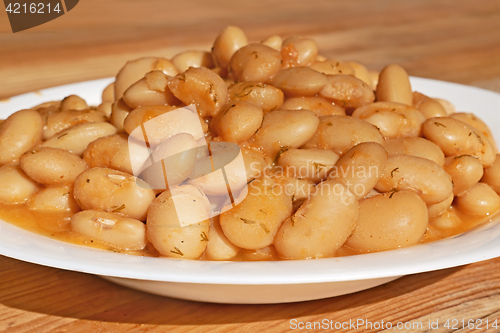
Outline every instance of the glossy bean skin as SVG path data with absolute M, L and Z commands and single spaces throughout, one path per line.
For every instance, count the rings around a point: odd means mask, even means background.
M 330 180 L 319 183 L 314 192 L 293 215 L 285 220 L 277 233 L 274 246 L 282 259 L 296 259 L 319 258 L 332 256 L 342 245 L 350 235 L 355 226 L 358 215 L 358 202 L 347 188 L 335 180 Z
M 284 190 L 286 194 L 292 198 L 292 203 L 294 207 L 293 211 L 295 212 L 298 209 L 305 199 L 307 199 L 314 191 L 316 184 L 315 182 L 309 179 L 301 178 L 277 177 L 273 180 L 281 186 Z M 295 207 L 297 203 L 299 206 Z
M 109 136 L 103 137 L 91 142 L 87 147 L 83 154 L 83 158 L 90 168 L 99 167 L 105 167 L 133 174 L 132 166 L 131 166 L 127 136 L 124 134 L 114 134 Z
M 440 147 L 446 156 L 450 156 L 471 155 L 477 157 L 485 167 L 491 165 L 495 159 L 495 149 L 487 137 L 475 128 L 459 120 L 449 117 L 439 117 L 427 119 L 422 126 L 422 130 L 424 137 L 433 142 Z
M 133 84 L 144 77 L 146 73 L 156 70 L 160 70 L 170 76 L 174 76 L 179 73 L 172 62 L 164 58 L 148 57 L 144 57 L 126 63 L 118 73 L 114 83 L 114 95 L 115 101 L 119 100 L 127 89 Z
M 374 196 L 367 199 L 362 199 L 359 204 L 359 217 L 355 228 L 352 234 L 346 243 L 347 247 L 358 251 L 362 253 L 380 251 L 400 248 L 416 244 L 421 240 L 426 230 L 428 219 L 427 207 L 423 200 L 417 195 L 411 192 L 401 191 L 402 192 L 387 193 Z
M 61 102 L 60 109 L 61 111 L 76 110 L 84 110 L 89 108 L 89 107 L 85 100 L 82 98 L 76 95 L 72 95 L 65 97 Z
M 89 143 L 101 137 L 111 135 L 116 133 L 116 128 L 107 122 L 96 122 L 94 123 L 88 123 L 78 124 L 64 130 L 42 144 L 42 147 L 48 147 L 64 149 L 81 157 Z
M 231 104 L 238 101 L 250 103 L 259 107 L 264 111 L 273 111 L 279 109 L 282 105 L 284 101 L 284 93 L 279 89 L 269 84 L 254 82 L 239 82 L 230 85 L 228 92 L 229 92 L 230 100 L 229 104 Z
M 357 144 L 364 142 L 375 142 L 384 145 L 384 138 L 380 131 L 374 126 L 362 120 L 348 116 L 338 115 L 326 116 L 320 118 L 320 123 L 316 132 L 312 138 L 302 148 L 318 148 L 329 149 L 341 156 L 347 151 Z
M 326 178 L 329 172 L 338 160 L 339 156 L 331 151 L 323 149 L 296 149 L 292 148 L 281 153 L 277 162 L 277 165 L 281 167 L 287 176 L 294 178 L 306 178 L 316 183 Z
M 123 100 L 124 99 L 119 99 L 119 100 L 113 103 L 111 109 L 110 119 L 110 123 L 116 128 L 118 133 L 123 133 L 125 132 L 124 127 L 124 122 L 128 115 L 133 109 L 128 106 Z
M 121 214 L 128 217 L 144 221 L 149 207 L 155 196 L 154 192 L 143 182 L 131 175 L 120 171 L 106 168 L 92 168 L 80 174 L 75 180 L 73 193 L 76 201 L 83 210 L 94 209 Z
M 460 155 L 462 156 L 446 157 L 444 164 L 444 169 L 451 177 L 454 185 L 453 192 L 455 196 L 460 196 L 480 181 L 483 176 L 483 167 L 480 161 L 475 157 L 467 155 Z
M 355 73 L 354 68 L 349 64 L 345 62 L 333 59 L 329 59 L 324 61 L 317 61 L 311 64 L 310 68 L 327 75 L 335 75 L 339 74 L 348 75 L 354 75 Z
M 282 44 L 281 53 L 283 60 L 283 67 L 285 68 L 292 67 L 307 66 L 311 65 L 315 61 L 318 54 L 318 48 L 315 41 L 311 39 L 297 36 L 292 36 L 285 39 Z
M 408 75 L 402 67 L 396 64 L 388 65 L 381 71 L 376 91 L 376 96 L 378 101 L 395 102 L 408 105 L 412 105 L 413 97 L 412 90 Z
M 20 159 L 20 166 L 28 176 L 39 183 L 46 185 L 56 185 L 70 183 L 74 182 L 77 176 L 88 168 L 86 162 L 78 156 L 69 152 L 69 151 L 62 149 L 45 147 L 47 148 L 38 148 L 30 151 L 22 155 Z
M 85 110 L 70 110 L 52 113 L 47 115 L 43 135 L 43 139 L 47 140 L 51 138 L 65 129 L 78 124 L 85 123 L 96 122 L 100 122 L 107 121 L 106 115 L 98 110 L 87 109 Z
M 451 206 L 454 199 L 453 193 L 450 197 L 443 201 L 439 203 L 428 205 L 428 214 L 429 218 L 432 218 L 437 217 L 441 215 L 447 211 L 450 207 Z
M 382 176 L 376 185 L 375 189 L 382 192 L 398 191 L 403 190 L 411 191 L 417 194 L 424 200 L 426 204 L 433 204 L 441 202 L 447 199 L 453 192 L 453 186 L 451 177 L 439 165 L 432 161 L 424 158 L 406 155 L 393 155 L 388 157 L 385 165 L 382 171 Z
M 229 65 L 231 59 L 235 52 L 248 44 L 248 40 L 244 32 L 240 28 L 233 26 L 228 26 L 222 31 L 216 39 L 212 49 L 212 53 L 216 66 L 226 69 Z
M 156 70 L 145 74 L 144 78 L 141 79 L 130 86 L 123 94 L 123 101 L 132 109 L 147 105 L 181 105 L 182 103 L 173 95 L 168 86 L 168 82 L 169 78 L 161 71 Z
M 168 190 L 161 193 L 152 203 L 149 210 L 147 220 L 147 235 L 148 239 L 160 253 L 163 256 L 188 259 L 196 259 L 200 257 L 206 249 L 208 241 L 210 203 L 207 197 L 195 187 L 188 185 L 184 185 L 176 188 L 173 192 Z M 180 219 L 179 212 L 185 212 Z
M 257 149 L 253 149 L 250 147 L 241 147 L 241 150 L 245 166 L 245 169 L 247 177 L 247 183 L 253 179 L 259 178 L 264 175 L 265 171 L 272 162 L 261 150 Z
M 435 162 L 442 167 L 444 165 L 445 157 L 443 152 L 437 145 L 430 141 L 426 139 L 419 137 L 408 137 L 404 138 L 387 139 L 385 140 L 384 147 L 390 155 L 395 155 L 402 154 L 419 157 L 425 158 Z
M 29 201 L 29 209 L 35 211 L 64 212 L 74 214 L 80 211 L 80 209 L 73 196 L 73 186 L 70 184 L 63 184 L 65 185 L 49 186 L 44 188 L 37 192 Z
M 172 62 L 180 73 L 181 73 L 192 67 L 198 68 L 199 67 L 204 67 L 210 69 L 215 67 L 215 65 L 212 56 L 209 52 L 203 51 L 185 51 L 178 54 L 172 58 Z
M 283 39 L 278 35 L 273 35 L 266 39 L 261 42 L 261 43 L 274 49 L 278 51 L 280 51 L 283 44 Z
M 264 248 L 255 250 L 246 250 L 244 249 L 240 250 L 238 257 L 245 261 L 272 261 L 279 260 L 279 256 L 276 251 L 275 246 L 271 245 Z
M 493 188 L 497 193 L 500 193 L 500 155 L 497 154 L 496 157 L 495 161 L 491 166 L 484 168 L 484 173 L 483 178 L 480 180 Z
M 296 110 L 294 111 L 273 111 L 266 114 L 261 127 L 257 133 L 253 136 L 253 142 L 257 145 L 263 147 L 264 151 L 271 156 L 275 156 L 284 147 L 293 148 L 297 148 L 303 145 L 311 139 L 315 133 L 318 127 L 319 121 L 318 117 L 311 111 L 305 110 Z M 294 133 L 293 137 L 289 133 Z
M 261 126 L 263 118 L 263 110 L 257 106 L 246 102 L 234 102 L 234 104 L 230 105 L 227 109 L 219 113 L 213 120 L 211 124 L 212 131 L 217 135 L 219 135 L 224 141 L 235 142 L 242 142 L 251 138 Z
M 488 138 L 495 149 L 497 153 L 498 151 L 495 140 L 491 131 L 487 125 L 478 117 L 471 113 L 457 112 L 450 115 L 450 117 L 461 121 L 468 124 L 478 130 Z
M 459 216 L 458 216 L 457 212 L 455 208 L 454 208 L 446 210 L 444 213 L 436 217 L 430 218 L 429 223 L 429 225 L 431 225 L 441 230 L 449 230 L 455 228 L 459 226 L 463 223 Z
M 354 71 L 353 75 L 367 84 L 372 90 L 376 90 L 376 85 L 373 85 L 373 81 L 369 71 L 368 70 L 365 66 L 357 62 L 356 62 L 348 61 L 350 62 L 345 62 L 352 67 Z M 341 74 L 343 73 L 338 73 Z
M 105 115 L 106 119 L 109 119 L 111 115 L 113 102 L 104 102 L 97 106 L 96 111 L 100 112 Z
M 438 98 L 431 98 L 434 100 L 438 102 L 443 107 L 449 117 L 452 114 L 456 112 L 455 106 L 450 102 L 446 100 Z
M 201 117 L 212 116 L 216 116 L 222 109 L 228 100 L 229 96 L 225 82 L 217 74 L 206 68 L 190 68 L 186 71 L 176 76 L 170 80 L 168 86 L 173 94 L 186 105 L 195 104 L 198 112 Z
M 456 207 L 460 210 L 469 214 L 476 215 L 488 215 L 492 214 L 496 212 L 500 209 L 500 196 L 488 185 L 484 183 L 479 182 L 471 188 L 463 195 L 457 198 L 456 203 Z
M 125 217 L 118 214 L 93 210 L 86 210 L 75 214 L 71 220 L 71 227 L 73 231 L 82 235 L 92 241 L 95 240 L 102 242 L 117 250 L 128 251 L 136 251 L 144 249 L 146 245 L 146 229 L 143 223 L 135 219 Z
M 208 242 L 207 246 L 205 250 L 205 257 L 210 260 L 230 260 L 236 256 L 239 252 L 240 248 L 231 243 L 224 234 L 220 226 L 219 219 L 220 218 L 213 218 L 208 233 Z
M 231 243 L 241 248 L 253 250 L 262 248 L 271 245 L 279 228 L 284 219 L 292 213 L 292 203 L 291 199 L 284 191 L 282 187 L 272 182 L 263 182 L 258 179 L 249 184 L 248 193 L 245 199 L 235 207 L 225 212 L 220 215 L 220 224 L 224 233 Z
M 413 92 L 413 106 L 417 108 L 424 116 L 426 119 L 434 117 L 440 117 L 447 116 L 448 114 L 440 103 L 433 99 L 418 92 Z
M 328 75 L 327 78 L 328 82 L 320 92 L 320 96 L 332 101 L 339 106 L 346 108 L 357 108 L 373 102 L 375 99 L 375 95 L 369 86 L 364 82 L 354 76 L 346 75 Z
M 346 152 L 337 162 L 328 174 L 328 179 L 335 179 L 347 187 L 354 196 L 358 200 L 366 196 L 375 186 L 382 176 L 382 172 L 388 157 L 386 150 L 380 144 L 373 142 L 364 142 L 355 146 Z
M 43 119 L 37 111 L 31 110 L 21 110 L 8 117 L 4 122 L 0 124 L 0 166 L 17 161 L 21 155 L 42 141 L 43 129 Z
M 356 109 L 352 114 L 352 116 L 366 121 L 378 127 L 386 139 L 390 138 L 409 137 L 413 137 L 418 136 L 421 130 L 422 123 L 425 121 L 425 117 L 416 109 L 410 106 L 398 103 L 390 102 L 375 102 Z
M 273 77 L 271 81 L 272 84 L 283 91 L 287 97 L 300 96 L 312 96 L 320 92 L 324 88 L 327 83 L 327 77 L 323 74 L 308 67 L 293 67 L 279 70 Z
M 0 203 L 9 204 L 22 204 L 28 200 L 39 190 L 39 186 L 29 177 L 22 170 L 19 166 L 8 164 L 0 167 L 0 182 L 2 185 L 0 188 Z
M 281 62 L 282 60 L 281 53 L 265 45 L 257 43 L 253 43 L 245 46 L 235 52 L 230 61 L 229 69 L 231 77 L 238 81 L 267 82 L 282 67 Z
M 286 110 L 304 110 L 302 109 L 313 111 L 318 117 L 330 115 L 345 115 L 345 110 L 340 107 L 321 97 L 313 96 L 309 97 L 294 97 L 286 99 L 279 109 Z

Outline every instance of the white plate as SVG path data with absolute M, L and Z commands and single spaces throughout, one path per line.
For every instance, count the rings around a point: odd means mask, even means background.
M 281 303 L 325 298 L 359 291 L 385 283 L 404 275 L 447 268 L 484 260 L 500 256 L 500 228 L 499 217 L 494 217 L 492 221 L 475 230 L 444 240 L 397 250 L 348 257 L 308 260 L 269 262 L 214 262 L 142 257 L 120 254 L 78 246 L 43 237 L 26 231 L 0 220 L 0 254 L 21 260 L 47 266 L 99 275 L 116 283 L 155 294 L 192 300 L 225 303 Z M 474 112 L 495 130 L 500 123 L 500 94 L 472 87 L 419 78 L 412 78 L 413 89 L 431 96 L 447 99 L 453 102 L 460 111 Z M 71 94 L 79 94 L 91 104 L 99 104 L 102 90 L 112 79 L 102 79 L 47 89 L 40 92 L 21 95 L 0 103 L 0 118 L 4 118 L 12 112 L 47 101 L 59 99 Z M 496 140 L 500 143 L 500 131 L 495 131 Z

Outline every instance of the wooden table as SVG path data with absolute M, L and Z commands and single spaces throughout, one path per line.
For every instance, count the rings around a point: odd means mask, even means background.
M 378 0 L 328 1 L 324 0 L 234 1 L 133 1 L 108 1 L 86 0 L 80 2 L 72 11 L 51 22 L 24 32 L 12 34 L 5 12 L 0 13 L 0 99 L 45 87 L 114 75 L 126 60 L 145 55 L 161 55 L 169 57 L 184 48 L 209 48 L 216 35 L 226 25 L 238 25 L 245 29 L 251 40 L 260 40 L 271 34 L 289 35 L 300 34 L 315 38 L 324 56 L 362 62 L 375 71 L 392 62 L 402 64 L 411 75 L 427 77 L 473 85 L 500 92 L 500 2 L 495 0 Z M 429 322 L 439 321 L 439 328 L 431 332 L 450 332 L 442 325 L 449 319 L 465 319 L 500 320 L 500 258 L 465 266 L 404 277 L 391 283 L 366 291 L 329 299 L 292 304 L 270 305 L 221 305 L 191 302 L 154 296 L 115 285 L 94 276 L 33 265 L 0 256 L 0 330 L 16 332 L 146 332 L 289 332 L 294 327 L 292 319 L 302 322 L 320 321 L 324 319 L 340 322 L 361 319 L 374 323 L 384 321 L 422 323 L 422 327 L 403 332 L 425 332 Z M 375 329 L 351 330 L 362 332 L 379 331 Z

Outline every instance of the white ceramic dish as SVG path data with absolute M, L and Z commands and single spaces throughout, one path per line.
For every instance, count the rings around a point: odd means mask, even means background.
M 0 254 L 21 260 L 42 265 L 98 275 L 122 285 L 160 295 L 192 300 L 225 303 L 276 303 L 302 301 L 330 297 L 359 291 L 385 283 L 404 275 L 435 270 L 467 264 L 500 256 L 500 217 L 496 216 L 479 228 L 458 236 L 435 242 L 391 251 L 347 257 L 311 260 L 268 262 L 212 262 L 140 257 L 109 252 L 68 244 L 31 233 L 0 220 Z M 486 121 L 495 132 L 496 141 L 500 143 L 500 133 L 497 129 L 500 122 L 500 94 L 467 86 L 419 78 L 412 78 L 413 90 L 452 101 L 458 110 L 473 112 Z M 91 104 L 99 104 L 101 91 L 112 79 L 102 79 L 47 89 L 40 92 L 21 95 L 0 103 L 0 119 L 15 111 L 47 101 L 59 99 L 71 94 L 79 94 Z

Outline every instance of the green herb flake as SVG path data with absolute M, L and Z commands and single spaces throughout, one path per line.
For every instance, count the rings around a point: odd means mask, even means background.
M 439 126 L 442 127 L 446 128 L 447 127 L 443 124 L 438 122 L 434 122 L 435 125 L 439 127 Z
M 264 223 L 261 223 L 259 224 L 262 229 L 263 229 L 266 234 L 269 234 L 270 232 L 269 230 Z
M 56 138 L 59 139 L 67 135 L 69 133 L 65 133 L 61 135 Z
M 391 199 L 395 193 L 399 191 L 400 190 L 393 189 L 390 195 L 389 194 L 389 199 Z
M 399 172 L 399 167 L 397 167 L 391 171 L 390 177 L 393 178 L 394 176 L 394 172 Z
M 255 221 L 243 218 L 240 218 L 240 220 L 241 220 L 246 224 L 256 224 L 256 223 Z
M 279 159 L 281 155 L 289 149 L 292 147 L 288 146 L 283 146 L 285 147 L 281 147 L 276 156 L 274 162 L 275 165 Z
M 206 232 L 202 232 L 200 235 L 201 237 L 201 241 L 208 241 L 208 238 L 206 234 L 204 233 Z
M 181 256 L 184 256 L 183 252 L 177 247 L 174 247 L 174 250 L 170 250 L 170 252 Z
M 122 204 L 122 205 L 112 210 L 112 212 L 119 212 L 126 208 L 125 204 Z

